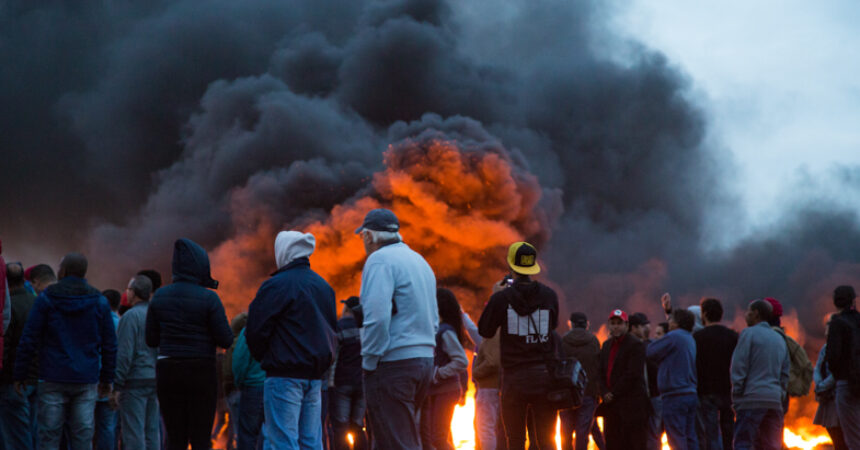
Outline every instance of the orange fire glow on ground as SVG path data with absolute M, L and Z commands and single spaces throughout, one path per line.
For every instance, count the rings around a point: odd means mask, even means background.
M 832 442 L 823 427 L 811 424 L 818 404 L 811 389 L 810 394 L 802 398 L 792 398 L 789 411 L 785 418 L 785 425 L 783 438 L 786 448 L 808 450 L 828 448 Z M 474 386 L 470 384 L 465 405 L 456 407 L 451 427 L 455 447 L 459 449 L 474 449 L 476 444 L 473 423 L 475 411 L 474 394 Z M 797 312 L 792 309 L 783 318 L 783 325 L 787 333 L 802 345 L 806 342 L 807 336 L 799 322 Z M 595 334 L 602 343 L 608 338 L 608 331 L 605 324 L 599 327 Z M 556 424 L 556 448 L 560 450 L 560 422 Z M 668 441 L 664 432 L 662 439 L 662 450 L 669 450 Z M 597 450 L 593 440 L 589 439 L 589 450 Z M 602 430 L 602 419 L 598 418 L 598 422 Z

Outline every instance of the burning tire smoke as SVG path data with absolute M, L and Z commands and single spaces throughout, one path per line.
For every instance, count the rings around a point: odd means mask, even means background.
M 94 285 L 117 287 L 143 266 L 168 272 L 171 242 L 187 235 L 212 250 L 214 275 L 221 278 L 223 298 L 236 312 L 249 302 L 257 285 L 274 267 L 270 244 L 278 229 L 295 227 L 317 233 L 318 249 L 311 263 L 337 287 L 339 298 L 356 292 L 363 251 L 351 232 L 365 211 L 378 205 L 390 205 L 404 222 L 405 241 L 427 256 L 441 280 L 476 309 L 503 268 L 503 245 L 520 238 L 536 241 L 547 272 L 565 298 L 562 315 L 576 309 L 598 318 L 617 305 L 659 317 L 658 295 L 667 290 L 683 305 L 706 295 L 724 299 L 730 311 L 757 297 L 774 296 L 796 311 L 813 342 L 824 334 L 818 318 L 831 308 L 827 297 L 835 285 L 860 282 L 858 217 L 811 189 L 797 189 L 772 227 L 744 234 L 746 220 L 736 198 L 730 155 L 706 138 L 709 119 L 690 88 L 691 81 L 658 51 L 613 36 L 606 25 L 611 13 L 606 2 L 387 0 L 128 1 L 30 2 L 15 0 L 0 5 L 0 146 L 5 161 L 0 167 L 0 226 L 8 253 L 28 262 L 52 262 L 76 246 L 89 255 Z M 856 168 L 834 168 L 832 185 L 857 190 Z
M 479 313 L 491 285 L 505 273 L 504 250 L 511 241 L 527 239 L 540 244 L 549 239 L 549 225 L 556 214 L 558 191 L 543 193 L 536 177 L 517 165 L 498 141 L 484 141 L 489 137 L 476 122 L 464 118 L 444 122 L 432 114 L 419 123 L 397 125 L 391 134 L 403 137 L 384 153 L 384 169 L 374 174 L 367 186 L 360 189 L 354 198 L 334 207 L 328 216 L 320 220 L 311 215 L 297 218 L 288 226 L 308 230 L 317 237 L 317 249 L 313 257 L 314 268 L 331 283 L 340 297 L 358 294 L 365 250 L 353 231 L 369 210 L 381 207 L 390 208 L 399 216 L 405 241 L 425 257 L 434 269 L 440 284 L 456 290 L 462 302 L 474 313 Z M 213 251 L 213 264 L 227 287 L 222 295 L 238 311 L 253 298 L 255 288 L 264 277 L 259 262 L 272 260 L 271 243 L 276 221 L 261 205 L 256 205 L 246 191 L 240 190 L 234 193 L 232 217 L 252 218 L 256 226 L 242 230 L 238 236 L 221 244 Z M 450 127 L 448 134 L 439 130 Z

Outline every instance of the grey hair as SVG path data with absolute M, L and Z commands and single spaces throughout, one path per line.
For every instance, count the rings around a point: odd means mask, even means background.
M 133 291 L 135 296 L 139 298 L 144 301 L 148 301 L 152 293 L 153 288 L 152 281 L 147 277 L 143 275 L 137 275 L 131 280 L 130 287 Z
M 379 231 L 367 229 L 363 229 L 371 236 L 371 242 L 376 243 L 382 241 L 389 241 L 393 240 L 402 241 L 402 237 L 399 232 L 385 231 Z

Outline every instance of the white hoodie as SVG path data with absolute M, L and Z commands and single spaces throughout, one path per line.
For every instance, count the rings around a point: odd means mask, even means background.
M 309 233 L 302 233 L 298 231 L 282 231 L 277 234 L 274 246 L 275 256 L 278 269 L 280 269 L 296 259 L 303 257 L 309 257 L 313 252 L 315 248 L 315 237 Z

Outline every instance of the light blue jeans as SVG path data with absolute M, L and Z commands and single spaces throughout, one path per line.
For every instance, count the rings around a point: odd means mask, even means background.
M 157 400 L 156 388 L 154 384 L 152 386 L 144 387 L 126 388 L 119 394 L 119 413 L 122 425 L 121 430 L 124 450 L 158 450 L 160 446 L 160 433 L 159 410 Z
M 476 395 L 476 408 L 477 436 L 482 448 L 492 450 L 497 447 L 496 439 L 497 433 L 497 427 L 500 426 L 501 409 L 501 402 L 498 388 L 478 388 Z
M 38 422 L 39 448 L 58 448 L 63 430 L 63 426 L 68 420 L 70 446 L 72 450 L 91 450 L 95 426 L 94 421 L 94 415 L 97 396 L 97 384 L 79 384 L 44 382 L 39 385 L 38 391 L 39 401 Z
M 322 448 L 321 403 L 321 380 L 312 380 L 277 377 L 267 377 L 264 383 L 264 433 L 266 437 L 264 445 L 264 450 L 290 450 L 294 449 L 315 450 Z

